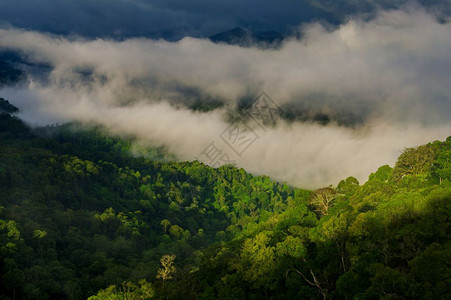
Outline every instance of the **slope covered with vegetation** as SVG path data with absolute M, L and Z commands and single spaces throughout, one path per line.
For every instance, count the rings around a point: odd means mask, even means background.
M 138 156 L 133 156 L 130 141 L 107 136 L 98 128 L 84 129 L 72 124 L 31 130 L 17 118 L 3 111 L 0 119 L 0 299 L 82 299 L 90 296 L 94 299 L 257 299 L 414 298 L 443 299 L 451 297 L 449 218 L 451 194 L 451 139 L 405 150 L 394 167 L 382 166 L 362 186 L 352 177 L 340 182 L 337 187 L 327 187 L 313 191 L 299 189 L 275 182 L 264 176 L 255 176 L 229 165 L 214 169 L 198 162 L 172 162 L 162 149 L 143 149 Z

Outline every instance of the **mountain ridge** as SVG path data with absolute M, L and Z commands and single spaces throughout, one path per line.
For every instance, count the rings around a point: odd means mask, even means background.
M 254 32 L 246 28 L 238 26 L 228 30 L 209 36 L 209 40 L 215 43 L 223 43 L 231 45 L 235 45 L 243 47 L 247 47 L 256 46 L 266 48 L 276 48 L 280 46 L 285 38 L 285 35 L 276 31 L 260 31 Z

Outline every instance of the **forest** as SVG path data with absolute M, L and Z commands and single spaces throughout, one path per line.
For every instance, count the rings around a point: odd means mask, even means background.
M 0 299 L 323 299 L 451 299 L 451 244 L 450 240 L 451 182 L 451 138 L 404 150 L 394 166 L 383 165 L 362 184 L 354 177 L 345 178 L 336 185 L 308 190 L 275 181 L 266 176 L 256 176 L 232 165 L 213 168 L 197 161 L 178 162 L 162 148 L 137 148 L 132 138 L 113 136 L 99 126 L 72 123 L 31 129 L 15 115 L 17 109 L 5 100 L 0 99 Z

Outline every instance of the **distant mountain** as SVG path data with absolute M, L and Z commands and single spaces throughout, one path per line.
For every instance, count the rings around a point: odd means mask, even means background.
M 12 85 L 17 83 L 25 78 L 25 75 L 21 70 L 17 69 L 13 63 L 3 60 L 0 56 L 0 87 L 3 86 L 8 85 Z
M 52 69 L 51 65 L 47 63 L 38 63 L 31 60 L 27 56 L 22 54 L 18 51 L 10 50 L 0 50 L 0 88 L 4 86 L 11 86 L 19 84 L 26 82 L 27 78 L 32 77 L 36 82 L 36 80 L 44 82 L 46 80 L 47 76 Z
M 258 46 L 265 47 L 275 47 L 279 46 L 285 37 L 285 35 L 281 33 L 274 31 L 263 31 L 253 32 L 245 28 L 239 27 L 235 27 L 235 28 L 213 35 L 208 38 L 215 43 L 223 43 L 232 45 L 236 45 L 244 47 Z
M 5 98 L 0 98 L 0 113 L 4 112 L 5 113 L 15 113 L 19 111 L 19 109 L 13 105 L 8 102 L 10 101 L 3 99 Z

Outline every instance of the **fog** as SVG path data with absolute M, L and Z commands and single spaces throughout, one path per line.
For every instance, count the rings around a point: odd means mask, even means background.
M 354 176 L 363 181 L 382 164 L 392 164 L 404 148 L 446 138 L 451 132 L 451 76 L 451 23 L 437 21 L 436 16 L 417 7 L 410 7 L 400 10 L 382 11 L 372 20 L 364 20 L 354 17 L 338 28 L 330 29 L 316 22 L 298 27 L 304 38 L 287 40 L 280 49 L 245 48 L 222 44 L 215 44 L 206 39 L 184 38 L 177 42 L 136 38 L 119 41 L 102 39 L 70 38 L 12 28 L 0 30 L 0 49 L 17 51 L 29 61 L 52 66 L 48 77 L 30 76 L 26 84 L 2 89 L 0 95 L 22 108 L 22 118 L 33 124 L 72 121 L 100 123 L 115 134 L 130 135 L 151 146 L 164 146 L 182 160 L 200 159 L 208 163 L 202 153 L 212 141 L 229 155 L 236 165 L 256 174 L 264 174 L 297 186 L 310 188 L 334 184 L 348 176 Z M 254 128 L 252 133 L 258 137 L 239 157 L 220 137 L 230 124 L 226 121 L 228 112 L 233 111 L 243 99 L 255 96 L 265 91 L 282 110 L 291 109 L 297 112 L 309 112 L 333 116 L 327 126 L 311 122 L 291 122 L 280 120 L 274 127 Z M 182 104 L 193 101 L 209 101 L 213 99 L 223 103 L 222 108 L 207 112 L 195 112 Z M 352 126 L 340 126 L 336 121 L 343 117 L 358 121 Z

